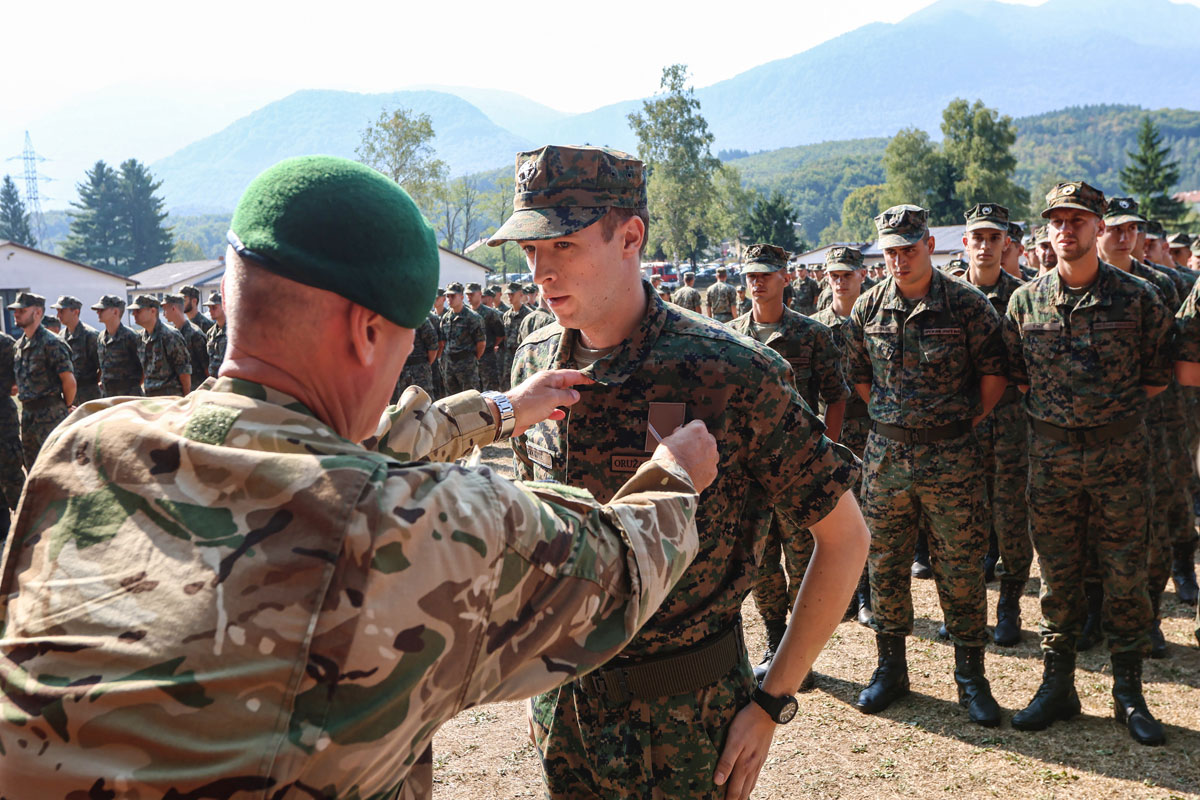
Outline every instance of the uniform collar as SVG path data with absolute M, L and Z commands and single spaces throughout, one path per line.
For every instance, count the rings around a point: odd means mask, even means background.
M 582 373 L 602 385 L 609 386 L 620 385 L 638 370 L 646 359 L 666 324 L 670 313 L 661 299 L 647 281 L 643 281 L 643 290 L 648 299 L 646 315 L 632 334 L 612 351 L 584 369 Z M 555 358 L 555 367 L 562 368 L 571 361 L 579 331 L 575 329 L 564 329 Z
M 942 311 L 945 306 L 945 284 L 947 279 L 936 267 L 932 267 L 932 275 L 929 289 L 926 295 L 920 299 L 908 314 L 912 317 L 923 311 Z M 898 291 L 895 280 L 890 278 L 883 304 L 883 308 L 902 312 L 908 311 L 907 301 Z
M 44 327 L 39 325 L 38 329 L 32 338 L 23 334 L 20 340 L 20 348 L 27 349 L 42 344 L 47 336 L 53 335 Z
M 219 393 L 229 393 L 247 397 L 283 407 L 290 411 L 302 414 L 317 419 L 316 415 L 305 405 L 290 395 L 262 384 L 239 378 L 227 377 L 210 378 L 204 381 L 198 389 Z
M 1079 309 L 1097 306 L 1110 306 L 1112 302 L 1111 295 L 1117 269 L 1105 262 L 1100 261 L 1096 279 L 1079 301 L 1076 306 L 1073 299 L 1079 296 L 1069 293 L 1057 269 L 1053 270 L 1047 288 L 1053 293 L 1055 306 L 1072 305 Z

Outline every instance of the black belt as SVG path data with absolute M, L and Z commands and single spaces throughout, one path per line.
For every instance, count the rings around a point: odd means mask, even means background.
M 464 351 L 449 353 L 447 357 L 450 362 L 455 362 L 455 363 L 469 359 L 477 359 L 477 357 L 474 350 Z
M 848 405 L 845 412 L 844 417 L 845 420 L 868 417 L 869 413 L 868 408 L 865 403 L 861 404 Z
M 1144 423 L 1141 414 L 1135 414 L 1121 420 L 1101 426 L 1086 428 L 1065 428 L 1033 417 L 1029 418 L 1033 430 L 1045 437 L 1061 443 L 1090 445 L 1105 442 L 1134 431 Z
M 996 404 L 996 408 L 1005 407 L 1019 400 L 1021 396 L 1021 393 L 1016 385 L 1010 383 L 1006 388 Z
M 688 648 L 626 665 L 601 668 L 579 678 L 574 684 L 586 695 L 602 697 L 612 705 L 626 704 L 632 700 L 653 701 L 660 698 L 692 693 L 711 685 L 725 676 L 741 663 L 745 655 L 740 619 L 730 629 Z
M 871 430 L 880 435 L 897 442 L 907 444 L 929 443 L 956 438 L 970 432 L 972 428 L 970 421 L 966 420 L 961 420 L 947 424 L 925 428 L 906 428 L 872 420 Z
M 61 395 L 55 394 L 21 401 L 22 408 L 32 410 L 39 410 L 53 407 L 59 405 L 66 407 L 65 401 Z

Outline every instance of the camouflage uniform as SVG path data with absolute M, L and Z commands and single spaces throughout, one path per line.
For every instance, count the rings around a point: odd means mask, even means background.
M 24 484 L 23 453 L 17 408 L 12 398 L 12 390 L 16 383 L 14 367 L 15 341 L 12 337 L 0 332 L 0 488 L 4 496 L 4 507 L 15 511 Z M 5 535 L 7 533 L 7 517 L 0 508 L 0 514 L 3 518 Z
M 523 342 L 530 335 L 535 331 L 545 326 L 555 322 L 555 318 L 552 313 L 542 307 L 538 307 L 533 309 L 520 324 L 519 335 L 519 342 Z
M 177 329 L 186 344 L 191 364 L 191 374 L 194 378 L 194 385 L 198 386 L 209 373 L 209 366 L 208 343 L 205 334 L 195 325 L 185 319 L 183 326 Z
M 15 377 L 21 409 L 21 439 L 26 470 L 31 468 L 46 438 L 55 427 L 67 417 L 68 411 L 62 392 L 60 373 L 72 372 L 71 352 L 66 343 L 40 325 L 32 339 L 24 335 L 13 345 Z
M 851 385 L 845 409 L 839 442 L 860 457 L 864 453 L 866 441 L 870 430 L 870 420 L 866 404 Z M 816 313 L 810 318 L 829 328 L 842 362 L 842 371 L 849 381 L 850 370 L 848 342 L 846 338 L 848 317 L 840 317 L 829 307 Z
M 220 367 L 223 363 L 227 346 L 227 334 L 224 326 L 214 322 L 208 333 L 206 341 L 206 347 L 208 358 L 208 373 L 210 377 L 217 377 Z
M 606 507 L 581 490 L 513 484 L 489 470 L 443 463 L 493 439 L 492 415 L 477 394 L 460 395 L 434 405 L 415 388 L 381 420 L 378 453 L 345 440 L 293 398 L 255 383 L 222 377 L 175 401 L 109 400 L 90 405 L 50 439 L 16 523 L 18 532 L 0 575 L 4 628 L 0 647 L 0 781 L 9 800 L 79 797 L 282 797 L 362 798 L 429 797 L 432 775 L 428 746 L 441 723 L 476 704 L 528 697 L 603 664 L 647 621 L 696 552 L 694 489 L 681 469 L 654 461 L 629 478 Z
M 513 359 L 521 340 L 521 326 L 524 321 L 533 311 L 528 304 L 523 303 L 517 309 L 511 309 L 503 314 L 503 319 L 505 330 L 505 336 L 503 384 L 504 389 L 510 388 L 511 384 L 510 378 Z
M 912 632 L 911 566 L 919 525 L 927 524 L 935 582 L 948 630 L 956 645 L 974 649 L 986 645 L 986 596 L 982 563 L 986 549 L 990 512 L 983 480 L 984 460 L 971 430 L 971 419 L 982 411 L 978 385 L 983 375 L 1004 375 L 1005 361 L 1000 319 L 983 294 L 968 284 L 933 269 L 928 294 L 917 302 L 903 299 L 890 277 L 859 297 L 847 323 L 852 384 L 870 384 L 868 405 L 873 427 L 865 448 L 862 509 L 872 535 L 869 563 L 874 629 L 888 637 L 904 637 Z M 923 209 L 899 207 L 905 211 L 881 215 L 883 230 L 925 231 Z
M 444 379 L 444 375 L 442 367 L 442 358 L 438 357 L 431 363 L 431 369 L 434 391 L 430 396 L 436 399 L 445 396 Z M 438 340 L 439 348 L 443 340 L 441 333 L 441 320 L 439 315 L 435 311 L 431 310 L 428 317 L 433 327 Z
M 481 317 L 485 338 L 485 348 L 483 356 L 478 361 L 481 389 L 486 390 L 499 390 L 503 388 L 501 373 L 505 360 L 505 347 L 506 331 L 501 313 L 481 303 L 478 309 L 472 309 Z
M 197 306 L 191 316 L 184 315 L 194 325 L 207 337 L 216 322 L 200 311 L 200 290 L 191 284 L 180 287 L 179 294 L 184 297 L 190 297 L 196 301 Z M 208 374 L 207 369 L 203 372 L 194 372 L 193 374 L 199 377 Z
M 98 351 L 98 331 L 80 321 L 73 331 L 65 330 L 62 337 L 71 350 L 73 367 L 77 386 L 75 405 L 100 398 L 99 376 L 100 366 Z
M 183 392 L 179 376 L 183 374 L 192 375 L 191 357 L 182 335 L 164 319 L 160 317 L 152 332 L 142 331 L 138 340 L 138 352 L 144 378 L 145 396 L 181 396 Z
M 141 384 L 143 374 L 140 352 L 140 336 L 127 326 L 121 323 L 113 335 L 106 330 L 98 334 L 98 352 L 103 397 L 126 396 L 142 396 Z
M 822 436 L 823 427 L 796 393 L 785 362 L 777 353 L 708 320 L 663 303 L 646 283 L 647 315 L 630 338 L 584 370 L 598 384 L 580 387 L 582 396 L 565 421 L 540 423 L 513 442 L 520 477 L 556 481 L 588 489 L 599 499 L 609 497 L 655 446 L 646 426 L 651 415 L 704 420 L 718 441 L 720 456 L 717 481 L 705 491 L 697 518 L 703 550 L 663 605 L 613 665 L 633 664 L 711 641 L 738 626 L 741 605 L 757 577 L 769 520 L 758 509 L 771 506 L 799 530 L 825 517 L 859 474 L 854 457 Z M 754 682 L 744 650 L 727 676 L 706 687 L 652 700 L 629 698 L 613 703 L 591 683 L 574 681 L 533 701 L 535 735 L 550 796 L 717 798 L 725 793 L 711 779 L 730 722 L 749 699 Z M 513 379 L 518 382 L 539 369 L 571 366 L 579 334 L 555 324 L 537 330 L 517 349 Z
M 1186 299 L 1176 316 L 1176 350 L 1175 357 L 1178 361 L 1200 363 L 1200 309 L 1200 282 L 1196 282 L 1193 286 Z M 1196 639 L 1200 644 L 1200 603 L 1197 607 L 1195 633 Z M 1192 456 L 1197 457 L 1193 444 Z M 1184 387 L 1193 391 L 1196 387 Z M 1191 555 L 1194 560 L 1194 550 Z
M 817 299 L 821 291 L 821 286 L 811 277 L 798 278 L 792 282 L 793 293 L 791 306 L 796 312 L 809 316 L 817 310 Z
M 681 307 L 696 313 L 701 313 L 702 299 L 699 291 L 692 286 L 684 285 L 676 289 L 672 295 L 671 302 Z
M 707 288 L 705 295 L 705 302 L 713 319 L 723 322 L 730 322 L 733 318 L 733 312 L 737 300 L 735 288 L 726 282 L 719 280 Z
M 441 335 L 445 343 L 446 372 L 444 378 L 446 393 L 453 394 L 467 390 L 478 390 L 480 386 L 479 359 L 476 355 L 477 344 L 487 341 L 482 319 L 464 303 L 460 313 L 448 309 L 443 315 L 441 321 Z
M 402 370 L 392 397 L 392 402 L 397 403 L 404 389 L 410 386 L 418 386 L 431 396 L 433 379 L 428 353 L 437 350 L 439 342 L 431 320 L 427 319 L 415 332 L 412 352 L 409 355 Z

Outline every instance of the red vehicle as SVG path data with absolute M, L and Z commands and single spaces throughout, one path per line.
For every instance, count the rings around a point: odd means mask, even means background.
M 659 275 L 665 283 L 679 283 L 679 277 L 676 266 L 669 262 L 650 262 L 643 265 L 643 271 L 647 279 L 653 275 Z

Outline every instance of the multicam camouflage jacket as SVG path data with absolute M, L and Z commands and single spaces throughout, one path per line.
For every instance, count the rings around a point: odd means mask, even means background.
M 934 269 L 927 295 L 911 305 L 898 291 L 890 276 L 858 298 L 847 322 L 852 384 L 870 384 L 868 408 L 872 420 L 908 428 L 929 428 L 972 419 L 982 412 L 979 384 L 982 375 L 1006 375 L 1005 351 L 1001 320 L 990 301 L 974 286 Z
M 1105 425 L 1139 412 L 1147 402 L 1143 386 L 1164 386 L 1171 382 L 1170 341 L 1171 317 L 1151 286 L 1102 261 L 1095 281 L 1083 291 L 1073 295 L 1063 285 L 1056 269 L 1021 286 L 1010 299 L 1007 314 L 1014 324 L 1007 328 L 1010 379 L 1016 384 L 1030 387 L 1024 400 L 1031 417 L 1062 427 L 1083 428 Z
M 542 421 L 513 442 L 519 476 L 580 486 L 602 500 L 612 496 L 630 473 L 639 468 L 656 446 L 651 426 L 663 437 L 691 419 L 702 419 L 719 444 L 718 478 L 704 493 L 696 516 L 702 550 L 668 599 L 622 655 L 637 658 L 693 644 L 734 624 L 753 582 L 766 540 L 770 507 L 794 521 L 796 529 L 808 528 L 830 512 L 840 496 L 857 481 L 858 461 L 849 451 L 825 438 L 823 424 L 813 415 L 795 390 L 786 362 L 777 352 L 730 331 L 726 326 L 666 304 L 644 283 L 648 306 L 645 318 L 629 339 L 582 371 L 597 383 L 578 388 L 582 396 L 563 421 Z M 579 333 L 554 323 L 534 332 L 522 343 L 515 356 L 512 375 L 514 385 L 540 369 L 570 367 Z
M 441 723 L 476 703 L 531 697 L 611 659 L 651 615 L 697 551 L 694 488 L 679 467 L 653 461 L 627 476 L 609 504 L 601 507 L 585 492 L 564 487 L 513 484 L 488 469 L 441 463 L 493 439 L 494 423 L 479 395 L 466 392 L 435 404 L 413 387 L 383 416 L 371 450 L 341 438 L 295 399 L 257 384 L 225 377 L 211 380 L 184 399 L 123 398 L 94 402 L 76 412 L 49 438 L 34 469 L 0 571 L 0 782 L 6 800 L 62 800 L 66 798 L 394 798 Z
M 40 325 L 32 338 L 22 335 L 13 346 L 15 376 L 18 389 L 18 399 L 23 403 L 62 395 L 61 372 L 73 372 L 71 352 L 67 343 Z
M 100 363 L 102 383 L 107 391 L 115 386 L 121 387 L 131 385 L 136 386 L 140 384 L 142 379 L 142 368 L 139 352 L 140 336 L 127 326 L 121 323 L 115 333 L 110 335 L 107 330 L 100 332 L 98 339 L 98 352 Z
M 764 344 L 779 353 L 791 367 L 795 386 L 812 411 L 816 413 L 822 399 L 826 405 L 846 399 L 852 393 L 846 381 L 841 350 L 828 326 L 785 307 L 779 328 L 771 334 Z M 757 340 L 752 331 L 752 313 L 745 313 L 728 324 L 735 332 Z
M 1180 361 L 1193 362 L 1200 362 L 1200 309 L 1200 282 L 1196 282 L 1192 288 L 1176 317 L 1176 348 L 1175 359 Z
M 730 284 L 719 281 L 706 288 L 705 297 L 705 303 L 708 307 L 711 314 L 725 313 L 734 314 L 737 301 L 736 289 Z

